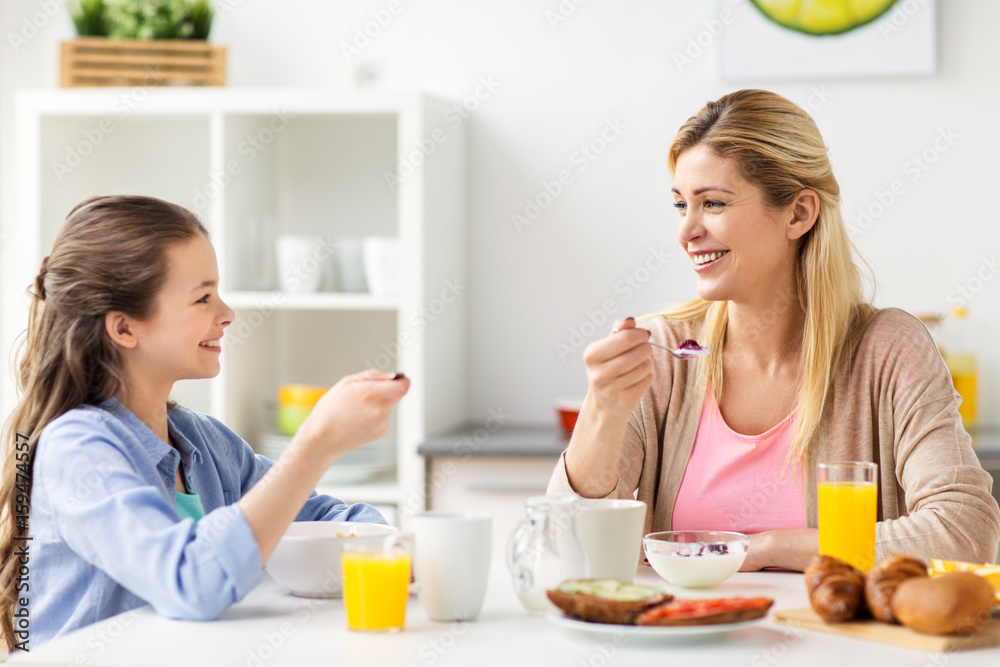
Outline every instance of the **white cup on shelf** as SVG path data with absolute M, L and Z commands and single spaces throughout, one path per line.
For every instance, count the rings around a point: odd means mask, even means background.
M 237 237 L 236 244 L 239 261 L 233 263 L 230 270 L 235 274 L 237 289 L 241 290 L 260 291 L 268 290 L 274 287 L 275 264 L 272 249 L 274 245 L 274 235 L 271 231 L 276 225 L 274 219 L 262 214 L 252 214 L 241 220 L 240 227 L 241 232 Z
M 361 238 L 339 238 L 335 244 L 336 282 L 338 291 L 345 292 L 367 292 L 368 288 L 366 283 L 363 253 L 363 242 Z
M 276 238 L 276 262 L 279 284 L 283 292 L 306 293 L 319 291 L 323 281 L 325 258 L 320 239 L 312 236 L 282 235 Z
M 363 239 L 364 272 L 369 291 L 373 294 L 383 296 L 392 296 L 398 294 L 399 288 L 399 247 L 397 237 L 383 236 L 370 236 Z
M 323 275 L 323 280 L 319 291 L 332 292 L 340 291 L 339 282 L 337 260 L 335 246 L 327 254 L 324 264 Z

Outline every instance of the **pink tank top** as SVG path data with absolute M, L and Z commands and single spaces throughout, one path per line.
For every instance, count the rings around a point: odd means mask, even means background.
M 792 440 L 795 411 L 764 434 L 751 436 L 735 433 L 725 422 L 710 386 L 703 407 L 692 453 L 679 489 L 672 516 L 672 530 L 724 530 L 752 534 L 768 530 L 806 528 L 802 464 L 784 466 L 784 458 Z

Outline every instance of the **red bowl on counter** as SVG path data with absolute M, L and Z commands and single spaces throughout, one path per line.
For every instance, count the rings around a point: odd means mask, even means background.
M 562 400 L 556 402 L 555 406 L 560 426 L 565 436 L 569 437 L 572 433 L 577 421 L 582 404 L 582 400 Z

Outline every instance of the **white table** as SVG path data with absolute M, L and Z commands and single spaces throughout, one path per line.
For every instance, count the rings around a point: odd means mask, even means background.
M 1000 664 L 1000 648 L 945 654 L 934 654 L 778 625 L 768 620 L 754 626 L 721 634 L 666 640 L 589 634 L 558 627 L 543 617 L 526 614 L 514 594 L 504 564 L 494 562 L 482 615 L 472 623 L 436 623 L 428 620 L 416 596 L 410 596 L 405 631 L 393 634 L 348 632 L 342 601 L 297 598 L 287 594 L 270 578 L 213 622 L 186 622 L 162 618 L 147 606 L 94 624 L 10 660 L 11 665 L 72 665 L 76 667 L 112 665 L 263 667 L 330 665 L 416 666 L 563 665 L 575 667 L 682 664 L 703 667 L 714 665 L 764 667 L 779 665 L 818 667 L 825 665 L 860 667 L 866 665 L 928 667 L 995 666 Z M 713 594 L 774 597 L 776 609 L 793 609 L 808 606 L 801 574 L 765 572 L 736 574 Z M 637 582 L 663 583 L 648 567 L 640 567 Z

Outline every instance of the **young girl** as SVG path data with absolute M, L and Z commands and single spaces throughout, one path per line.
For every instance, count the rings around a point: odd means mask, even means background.
M 408 379 L 373 371 L 345 377 L 323 396 L 277 463 L 255 455 L 246 442 L 218 421 L 168 400 L 176 380 L 217 376 L 221 343 L 235 313 L 218 297 L 218 264 L 206 230 L 189 210 L 148 196 L 114 196 L 89 199 L 71 211 L 35 281 L 25 351 L 19 374 L 20 401 L 7 424 L 0 506 L 5 511 L 0 536 L 0 625 L 7 648 L 32 648 L 66 632 L 148 603 L 164 616 L 211 620 L 260 582 L 263 566 L 292 520 L 346 520 L 385 522 L 376 509 L 364 504 L 350 505 L 312 492 L 323 473 L 342 454 L 383 436 L 391 409 L 409 389 Z M 30 577 L 25 581 L 17 554 L 27 544 L 30 552 Z M 30 537 L 22 519 L 30 493 Z

